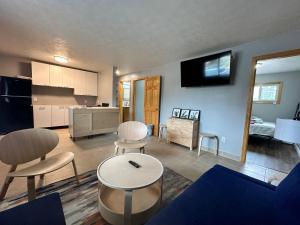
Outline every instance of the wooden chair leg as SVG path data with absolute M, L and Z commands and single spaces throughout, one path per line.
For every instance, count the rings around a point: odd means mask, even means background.
M 78 185 L 79 184 L 80 184 L 77 170 L 75 162 L 75 161 L 73 158 L 72 163 L 73 167 L 76 179 Z
M 117 155 L 119 150 L 119 147 L 117 146 L 115 146 L 115 150 L 114 155 Z
M 45 175 L 43 173 L 41 176 L 40 174 L 40 179 L 43 180 Z M 46 156 L 42 156 L 41 158 L 41 162 L 42 161 L 46 159 Z M 43 182 L 42 180 L 41 185 Z
M 4 198 L 6 194 L 8 189 L 11 182 L 13 181 L 14 177 L 6 176 L 5 180 L 0 192 L 0 200 L 1 202 Z M 15 165 L 11 166 L 10 171 L 9 169 L 9 173 L 12 172 L 14 172 L 16 170 L 17 166 L 13 166 Z
M 35 185 L 35 177 L 33 176 L 29 176 L 28 178 L 27 176 L 27 181 L 28 197 L 28 201 L 31 201 L 35 199 L 36 198 Z

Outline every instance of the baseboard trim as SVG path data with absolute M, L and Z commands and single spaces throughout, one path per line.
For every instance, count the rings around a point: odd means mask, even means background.
M 219 149 L 219 156 L 220 156 L 236 161 L 240 162 L 240 156 L 234 155 L 230 153 L 223 151 Z M 215 154 L 216 150 L 214 149 L 209 148 L 202 146 L 201 151 L 204 151 L 209 152 Z

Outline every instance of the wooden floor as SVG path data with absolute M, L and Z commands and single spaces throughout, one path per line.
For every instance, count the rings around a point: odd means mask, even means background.
M 166 166 L 178 173 L 194 181 L 205 172 L 216 164 L 220 164 L 224 166 L 264 181 L 267 181 L 271 176 L 276 175 L 279 181 L 287 175 L 270 169 L 250 163 L 242 164 L 239 162 L 218 156 L 216 156 L 211 153 L 204 153 L 198 158 L 196 150 L 190 152 L 187 148 L 173 144 L 168 144 L 165 142 L 160 142 L 155 138 L 151 138 L 147 141 L 149 142 L 146 148 L 146 153 L 158 158 Z M 49 154 L 52 155 L 61 152 L 71 151 L 74 152 L 78 170 L 81 173 L 92 170 L 95 170 L 101 161 L 113 155 L 114 149 L 114 142 L 117 138 L 116 134 L 99 135 L 92 138 L 80 139 L 74 143 L 69 137 L 68 129 L 59 129 L 55 131 L 58 133 L 60 139 L 59 146 Z M 73 170 L 71 164 L 55 172 L 45 175 L 45 185 L 59 180 L 73 176 Z M 26 180 L 23 178 L 16 178 L 12 183 L 8 191 L 7 197 L 26 191 Z M 3 184 L 4 179 L 9 167 L 6 165 L 0 162 L 0 183 Z M 31 163 L 18 167 L 19 168 L 26 167 Z
M 247 156 L 247 162 L 259 165 L 264 167 L 283 172 L 288 173 L 300 160 L 294 145 L 285 143 L 275 140 L 271 140 L 267 138 L 259 137 L 249 137 L 248 151 Z

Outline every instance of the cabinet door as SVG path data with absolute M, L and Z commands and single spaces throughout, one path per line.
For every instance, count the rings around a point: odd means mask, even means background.
M 31 63 L 32 67 L 32 84 L 34 85 L 38 85 L 49 86 L 49 65 L 47 64 L 35 62 L 33 62 Z
M 62 67 L 53 65 L 50 65 L 50 86 L 57 87 L 61 87 L 63 86 L 62 73 Z
M 87 95 L 86 90 L 86 75 L 85 71 L 77 70 L 76 71 L 75 75 L 74 88 L 74 95 Z
M 64 124 L 65 126 L 69 126 L 69 106 L 65 106 L 64 111 Z
M 98 95 L 97 91 L 98 75 L 95 73 L 90 72 L 86 72 L 86 94 L 90 96 L 96 96 Z
M 69 68 L 67 68 L 63 67 L 62 70 L 62 86 L 68 88 L 74 88 L 74 82 L 72 81 L 76 80 L 74 78 L 76 71 L 76 70 Z
M 85 135 L 90 133 L 92 130 L 92 114 L 90 113 L 78 113 L 74 114 L 74 130 L 75 136 L 85 134 Z
M 64 126 L 65 124 L 65 106 L 52 105 L 52 110 L 51 114 L 52 118 L 52 126 Z
M 35 105 L 33 106 L 34 116 L 34 126 L 35 128 L 44 127 L 51 127 L 51 106 L 49 105 Z

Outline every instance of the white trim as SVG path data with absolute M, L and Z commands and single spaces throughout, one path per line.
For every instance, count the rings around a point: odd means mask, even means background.
M 240 162 L 240 156 L 234 155 L 230 153 L 223 151 L 220 149 L 219 150 L 219 156 L 220 156 L 236 161 Z M 201 149 L 202 153 L 204 151 L 209 152 L 215 154 L 216 150 L 211 148 L 208 148 L 204 146 L 203 145 Z M 200 156 L 201 158 L 201 153 Z

